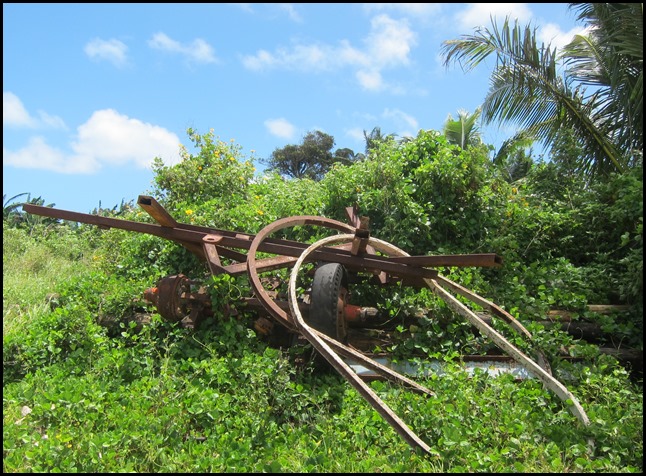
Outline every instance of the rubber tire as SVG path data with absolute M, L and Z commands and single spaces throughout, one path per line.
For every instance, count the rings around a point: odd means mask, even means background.
M 309 315 L 307 319 L 307 323 L 314 328 L 332 338 L 344 342 L 346 339 L 346 333 L 339 335 L 337 324 L 337 319 L 344 319 L 339 315 L 338 304 L 338 300 L 342 293 L 347 292 L 348 281 L 346 269 L 340 263 L 325 263 L 316 268 L 311 288 Z M 340 323 L 343 328 L 345 323 Z

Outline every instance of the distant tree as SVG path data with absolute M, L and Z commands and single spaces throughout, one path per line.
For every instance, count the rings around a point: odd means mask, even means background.
M 515 182 L 525 177 L 529 172 L 534 162 L 531 146 L 535 143 L 535 138 L 526 132 L 520 131 L 511 138 L 504 141 L 501 146 L 495 154 L 492 161 L 494 165 L 500 172 L 505 180 L 510 183 Z
M 52 203 L 45 205 L 45 200 L 41 197 L 31 198 L 31 193 L 22 193 L 7 199 L 3 194 L 3 220 L 12 226 L 19 227 L 24 227 L 29 229 L 33 228 L 36 224 L 50 224 L 57 223 L 58 219 L 45 217 L 38 215 L 33 215 L 22 210 L 22 206 L 26 204 L 49 207 L 51 208 L 56 205 Z M 25 195 L 27 196 L 27 200 L 20 202 L 14 201 L 18 198 Z
M 324 176 L 334 163 L 338 162 L 348 164 L 363 157 L 363 154 L 355 154 L 350 148 L 339 149 L 332 153 L 335 142 L 333 136 L 319 131 L 310 131 L 305 135 L 301 144 L 297 145 L 288 145 L 282 148 L 276 148 L 266 162 L 268 170 L 293 178 L 308 178 L 318 181 Z
M 22 196 L 28 195 L 28 193 L 21 193 L 7 199 L 7 195 L 3 194 L 3 220 L 11 224 L 15 224 L 21 221 L 21 213 L 19 208 L 21 208 L 24 202 L 17 202 L 16 199 Z
M 116 204 L 111 208 L 102 207 L 102 203 L 99 199 L 98 208 L 93 209 L 90 214 L 106 216 L 110 217 L 123 215 L 134 210 L 135 208 L 133 200 L 127 201 L 124 198 L 119 205 Z
M 366 143 L 365 150 L 365 154 L 368 155 L 370 151 L 376 149 L 378 145 L 384 142 L 396 139 L 394 134 L 383 135 L 381 131 L 380 127 L 374 127 L 370 133 L 368 133 L 364 130 L 363 132 Z
M 365 155 L 361 153 L 355 153 L 352 149 L 346 148 L 342 148 L 336 150 L 334 154 L 335 162 L 340 162 L 346 164 L 350 164 L 364 159 Z
M 478 145 L 482 143 L 482 140 L 479 128 L 478 123 L 482 110 L 479 106 L 472 115 L 467 111 L 462 109 L 458 110 L 458 118 L 454 120 L 450 113 L 444 124 L 443 132 L 449 143 L 457 145 L 464 149 L 471 145 Z

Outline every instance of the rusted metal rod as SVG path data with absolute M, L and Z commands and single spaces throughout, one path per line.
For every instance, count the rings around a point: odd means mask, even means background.
M 194 252 L 196 244 L 202 250 L 198 256 L 207 262 L 207 254 L 203 250 L 204 236 L 215 235 L 221 237 L 216 247 L 225 254 L 226 247 L 250 250 L 254 235 L 191 225 L 181 223 L 174 227 L 131 221 L 28 204 L 24 204 L 23 209 L 29 213 L 65 220 L 89 224 L 105 228 L 117 228 L 129 231 L 148 234 L 173 241 Z M 377 272 L 384 271 L 399 277 L 432 278 L 437 275 L 437 271 L 408 264 L 393 262 L 389 258 L 376 255 L 368 255 L 354 256 L 349 250 L 329 248 L 323 248 L 312 254 L 311 261 L 337 262 L 346 266 L 351 270 L 367 272 Z M 308 245 L 294 241 L 267 238 L 256 251 L 297 258 Z M 322 226 L 322 217 L 302 216 L 292 226 L 313 225 Z M 281 263 L 279 257 L 276 265 L 289 265 L 292 259 Z

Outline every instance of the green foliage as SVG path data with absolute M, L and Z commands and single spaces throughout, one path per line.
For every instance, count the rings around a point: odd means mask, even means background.
M 384 135 L 381 130 L 381 128 L 377 126 L 372 129 L 369 134 L 366 130 L 363 131 L 363 135 L 366 143 L 365 151 L 366 155 L 370 155 L 373 151 L 378 149 L 382 143 L 395 141 L 396 138 L 396 134 L 390 134 Z
M 198 151 L 196 156 L 184 148 L 181 153 L 181 163 L 171 166 L 165 166 L 160 158 L 156 158 L 153 164 L 157 197 L 170 212 L 182 213 L 188 210 L 187 206 L 218 198 L 223 206 L 233 206 L 247 199 L 246 189 L 254 174 L 253 159 L 242 161 L 241 147 L 232 141 L 227 144 L 216 138 L 212 132 L 202 135 L 189 128 L 188 135 L 194 146 Z
M 534 161 L 525 178 L 510 184 L 490 160 L 487 146 L 459 149 L 435 131 L 423 131 L 409 141 L 376 140 L 363 161 L 335 164 L 321 180 L 288 180 L 272 172 L 253 179 L 253 160 L 245 160 L 237 146 L 189 131 L 196 150 L 172 168 L 157 163 L 155 182 L 163 204 L 178 222 L 255 233 L 279 218 L 296 215 L 320 215 L 346 221 L 345 208 L 357 203 L 361 214 L 370 217 L 371 235 L 399 246 L 410 254 L 497 253 L 505 259 L 502 268 L 454 268 L 438 270 L 445 276 L 495 302 L 520 319 L 535 337 L 531 343 L 496 318 L 492 326 L 525 353 L 541 348 L 551 359 L 554 372 L 580 400 L 593 424 L 583 428 L 563 403 L 537 380 L 514 381 L 511 376 L 493 377 L 483 371 L 468 375 L 459 364 L 460 355 L 493 351 L 496 347 L 428 290 L 355 284 L 350 291 L 352 304 L 377 305 L 387 312 L 393 342 L 382 349 L 401 359 L 439 360 L 445 367 L 420 379 L 437 395 L 431 399 L 383 382 L 372 382 L 372 388 L 432 448 L 430 458 L 415 452 L 341 376 L 296 366 L 288 352 L 271 347 L 254 329 L 255 314 L 239 303 L 252 293 L 246 276 L 208 275 L 205 265 L 176 243 L 143 234 L 56 222 L 25 227 L 3 219 L 3 468 L 5 472 L 511 472 L 643 472 L 643 387 L 615 359 L 561 331 L 539 325 L 549 308 L 563 308 L 594 321 L 632 347 L 643 346 L 643 179 L 640 172 L 611 176 L 602 182 L 584 179 L 569 165 L 577 147 L 564 138 L 557 161 Z M 193 331 L 163 320 L 140 297 L 160 277 L 181 272 L 204 283 L 210 294 L 214 314 Z M 331 232 L 311 226 L 282 230 L 279 236 L 309 243 Z M 96 210 L 101 214 L 150 223 L 150 216 L 124 203 L 121 208 Z M 627 314 L 596 315 L 587 311 L 587 304 L 635 303 Z M 132 316 L 147 311 L 150 322 L 142 326 Z M 564 350 L 579 361 L 560 359 Z M 285 281 L 285 269 L 274 272 Z
M 104 271 L 127 279 L 138 280 L 151 280 L 151 283 L 170 274 L 186 273 L 193 274 L 202 274 L 207 272 L 206 265 L 187 250 L 174 242 L 150 235 L 136 234 L 121 230 L 115 230 L 104 236 L 105 245 L 97 256 Z
M 357 203 L 361 212 L 369 217 L 371 229 L 376 236 L 397 244 L 412 254 L 460 252 L 472 252 L 484 235 L 491 232 L 492 220 L 498 212 L 494 206 L 500 199 L 499 188 L 507 185 L 491 176 L 486 148 L 471 148 L 464 150 L 448 144 L 444 137 L 433 131 L 420 131 L 416 139 L 398 145 L 392 141 L 383 143 L 373 151 L 370 159 L 349 167 L 334 167 L 321 182 L 328 190 L 329 209 L 326 213 L 342 220 L 338 211 L 353 203 Z
M 31 198 L 31 193 L 22 193 L 6 199 L 6 195 L 3 195 L 3 222 L 15 227 L 21 227 L 30 230 L 40 225 L 53 225 L 57 223 L 56 219 L 35 215 L 25 213 L 21 208 L 23 204 L 28 204 L 42 206 L 52 207 L 56 204 L 52 203 L 45 205 L 43 197 Z M 28 198 L 23 202 L 17 202 L 16 199 L 26 195 Z
M 586 34 L 575 35 L 572 41 L 562 49 L 540 43 L 533 25 L 522 26 L 507 16 L 501 26 L 494 21 L 490 27 L 478 27 L 473 34 L 443 42 L 444 65 L 458 62 L 467 71 L 476 67 L 490 56 L 495 56 L 495 67 L 491 75 L 490 88 L 482 106 L 484 124 L 496 121 L 500 123 L 510 122 L 521 126 L 523 132 L 551 147 L 563 130 L 572 131 L 583 153 L 572 157 L 578 168 L 591 175 L 625 171 L 642 164 L 643 156 L 643 72 L 643 6 L 639 4 L 616 4 L 574 3 L 569 6 L 579 11 L 578 20 L 586 21 Z M 587 85 L 595 88 L 593 94 L 586 92 Z
M 23 193 L 12 196 L 14 197 L 7 198 L 6 194 L 3 194 L 3 222 L 8 222 L 15 225 L 19 221 L 20 217 L 18 208 L 22 207 L 22 202 L 18 202 L 15 200 L 22 196 L 29 195 L 28 193 Z
M 478 120 L 482 111 L 479 106 L 473 114 L 469 114 L 467 110 L 458 110 L 458 118 L 454 120 L 450 113 L 444 124 L 443 129 L 443 134 L 449 143 L 456 145 L 465 150 L 468 146 L 482 144 L 482 140 L 478 126 Z
M 348 164 L 363 157 L 348 149 L 339 149 L 332 153 L 335 142 L 331 135 L 318 131 L 310 131 L 304 136 L 301 145 L 287 145 L 282 148 L 276 148 L 266 162 L 268 171 L 275 172 L 290 178 L 320 180 L 328 171 L 334 163 L 343 163 Z
M 5 304 L 3 311 L 3 328 L 10 326 L 15 318 L 29 312 L 29 308 L 35 304 L 39 306 L 45 303 L 47 295 L 53 293 L 57 285 L 67 280 L 76 265 L 88 265 L 93 262 L 94 250 L 93 244 L 81 233 L 65 226 L 36 226 L 30 230 L 20 227 L 16 228 L 3 221 L 3 297 Z M 11 314 L 13 319 L 7 318 Z

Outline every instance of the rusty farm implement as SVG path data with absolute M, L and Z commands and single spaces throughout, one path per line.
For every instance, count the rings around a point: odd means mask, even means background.
M 397 284 L 419 288 L 428 288 L 445 302 L 453 312 L 463 317 L 505 353 L 557 395 L 582 424 L 589 425 L 589 419 L 576 397 L 554 376 L 544 355 L 539 350 L 533 359 L 517 348 L 465 303 L 473 303 L 506 323 L 518 334 L 529 340 L 533 336 L 519 321 L 499 306 L 439 274 L 436 268 L 473 266 L 493 267 L 502 265 L 501 257 L 493 254 L 437 255 L 411 256 L 394 245 L 370 236 L 368 218 L 360 217 L 355 207 L 346 208 L 348 223 L 318 216 L 291 216 L 272 222 L 256 234 L 210 228 L 177 222 L 153 197 L 140 195 L 137 204 L 152 217 L 156 223 L 143 223 L 28 204 L 22 205 L 25 212 L 52 218 L 148 234 L 176 242 L 205 262 L 211 274 L 247 275 L 254 295 L 243 298 L 245 305 L 259 312 L 254 328 L 266 335 L 277 329 L 294 337 L 306 340 L 325 361 L 344 377 L 396 431 L 412 447 L 430 453 L 430 448 L 372 389 L 350 363 L 358 364 L 381 377 L 432 397 L 433 392 L 392 368 L 379 362 L 353 344 L 350 329 L 360 324 L 369 327 L 371 319 L 379 319 L 377 308 L 352 305 L 349 301 L 349 285 L 359 279 L 377 285 Z M 198 325 L 201 317 L 211 311 L 212 301 L 205 289 L 196 287 L 189 277 L 179 274 L 163 278 L 144 294 L 146 299 L 154 304 L 162 318 L 189 327 Z M 335 233 L 311 244 L 271 237 L 282 229 L 305 226 L 325 228 Z M 291 267 L 286 299 L 268 287 L 262 274 Z M 299 274 L 306 263 L 314 267 L 311 285 L 305 297 L 298 295 Z

